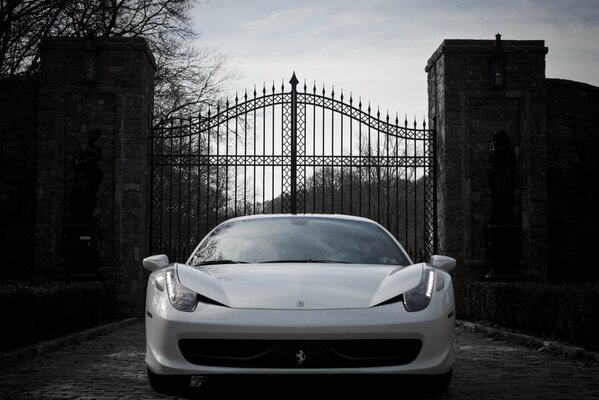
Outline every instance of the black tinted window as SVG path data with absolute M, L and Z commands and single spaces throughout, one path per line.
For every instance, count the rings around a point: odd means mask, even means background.
M 408 262 L 399 248 L 386 232 L 376 225 L 368 222 L 330 218 L 298 217 L 277 217 L 273 218 L 251 219 L 224 223 L 215 229 L 205 240 L 192 259 L 192 263 L 197 263 L 224 260 L 255 263 L 281 261 L 303 261 L 307 260 L 354 263 L 407 265 Z

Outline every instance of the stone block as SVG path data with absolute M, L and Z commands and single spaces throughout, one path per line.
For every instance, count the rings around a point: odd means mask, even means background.
M 142 223 L 137 220 L 138 221 L 134 220 L 130 221 L 124 221 L 123 224 L 123 233 L 128 234 L 142 234 L 143 232 L 143 228 Z
M 120 242 L 122 246 L 137 247 L 142 247 L 146 245 L 145 235 L 142 233 L 122 233 Z
M 123 194 L 123 201 L 122 206 L 126 209 L 135 209 L 141 207 L 142 201 L 143 192 L 139 190 L 126 190 Z

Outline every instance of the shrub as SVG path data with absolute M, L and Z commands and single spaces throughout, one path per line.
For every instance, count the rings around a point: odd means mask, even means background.
M 49 283 L 45 284 L 17 283 L 10 283 L 0 283 L 0 319 L 3 323 L 2 338 L 0 342 L 0 351 L 5 351 L 92 327 L 114 319 L 115 296 L 113 287 L 105 283 Z
M 599 349 L 598 337 L 599 319 L 599 282 L 583 283 L 563 283 L 559 284 L 526 282 L 508 283 L 488 283 L 478 282 L 467 285 L 465 293 L 465 319 L 483 321 L 493 324 L 517 329 L 592 349 Z

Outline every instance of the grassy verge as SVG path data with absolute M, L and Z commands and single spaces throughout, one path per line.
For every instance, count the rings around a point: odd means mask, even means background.
M 558 284 L 525 282 L 509 283 L 492 283 L 476 282 L 466 287 L 464 319 L 485 322 L 490 324 L 512 328 L 594 350 L 599 350 L 599 282 L 583 283 L 562 283 Z
M 114 289 L 107 283 L 50 283 L 40 284 L 16 282 L 0 283 L 0 321 L 3 321 L 0 344 L 0 352 L 14 349 L 41 341 L 57 337 L 115 320 L 115 298 Z

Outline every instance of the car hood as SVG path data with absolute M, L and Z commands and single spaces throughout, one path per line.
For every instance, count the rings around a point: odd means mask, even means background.
M 368 308 L 379 304 L 417 286 L 420 281 L 424 264 L 417 264 L 406 267 L 401 266 L 309 263 L 244 264 L 197 266 L 178 264 L 176 266 L 180 282 L 189 289 L 231 308 L 288 309 L 325 309 Z

